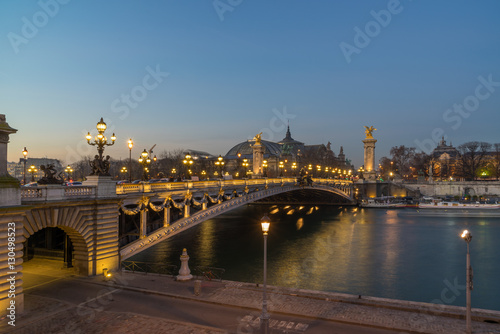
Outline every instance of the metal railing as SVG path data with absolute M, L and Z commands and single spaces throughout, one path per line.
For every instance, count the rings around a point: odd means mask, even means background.
M 178 266 L 174 265 L 167 264 L 161 263 L 154 263 L 134 261 L 121 261 L 121 267 L 122 271 L 126 271 L 143 273 L 147 274 L 150 273 L 154 274 L 170 276 L 174 276 L 178 274 Z
M 222 277 L 225 272 L 225 269 L 221 268 L 212 267 L 204 266 L 197 266 L 199 267 L 194 267 L 191 272 L 192 275 L 196 277 L 196 279 L 206 280 L 211 281 L 211 280 L 218 281 L 222 281 Z

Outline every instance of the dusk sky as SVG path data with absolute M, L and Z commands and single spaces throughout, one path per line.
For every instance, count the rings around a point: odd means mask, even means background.
M 456 146 L 468 141 L 500 142 L 500 1 L 475 1 L 388 0 L 380 1 L 229 0 L 203 1 L 113 1 L 41 0 L 37 1 L 1 1 L 0 9 L 0 113 L 6 114 L 8 124 L 20 131 L 10 137 L 8 161 L 18 161 L 25 145 L 31 157 L 51 157 L 60 159 L 66 164 L 96 153 L 95 148 L 88 146 L 84 137 L 102 117 L 118 138 L 116 144 L 105 151 L 115 159 L 128 158 L 127 139 L 134 138 L 133 158 L 156 143 L 155 154 L 179 148 L 200 150 L 223 156 L 234 145 L 263 131 L 263 139 L 278 141 L 284 138 L 288 121 L 294 138 L 307 144 L 331 144 L 336 155 L 342 144 L 346 155 L 358 168 L 363 162 L 364 125 L 376 127 L 376 160 L 388 155 L 391 147 L 399 145 L 412 146 L 429 153 L 438 138 L 444 136 Z

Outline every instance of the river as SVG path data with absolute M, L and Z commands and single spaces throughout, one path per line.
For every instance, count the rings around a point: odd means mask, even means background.
M 131 258 L 136 261 L 169 263 L 180 265 L 179 257 L 183 248 L 187 248 L 190 259 L 189 266 L 212 266 L 226 269 L 223 279 L 239 281 L 261 283 L 263 274 L 263 239 L 259 221 L 266 212 L 272 220 L 268 240 L 268 284 L 282 286 L 426 302 L 465 306 L 466 242 L 460 238 L 461 231 L 468 229 L 473 237 L 470 245 L 471 259 L 474 275 L 474 288 L 472 292 L 472 307 L 500 310 L 500 242 L 495 238 L 500 237 L 500 218 L 428 217 L 405 214 L 417 212 L 413 209 L 390 210 L 349 207 L 275 207 L 259 205 L 248 205 L 204 222 Z

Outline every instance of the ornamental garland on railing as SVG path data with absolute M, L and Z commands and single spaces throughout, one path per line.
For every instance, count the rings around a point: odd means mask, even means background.
M 185 202 L 179 203 L 178 203 L 174 200 L 171 201 L 171 202 L 174 207 L 178 209 L 183 209 L 185 206 Z
M 122 203 L 121 208 L 121 209 L 125 214 L 130 215 L 134 215 L 140 212 L 143 206 L 143 203 L 141 202 L 133 209 L 126 208 Z
M 152 204 L 154 203 L 150 201 L 149 204 L 150 208 L 156 212 L 159 212 L 165 208 L 170 206 L 170 203 L 171 197 L 167 197 L 169 198 L 165 198 L 162 204 L 158 205 Z
M 207 199 L 206 198 L 207 194 L 204 194 L 200 201 L 197 201 L 196 198 L 193 197 L 192 199 L 192 203 L 197 206 L 201 206 L 202 204 L 207 203 Z

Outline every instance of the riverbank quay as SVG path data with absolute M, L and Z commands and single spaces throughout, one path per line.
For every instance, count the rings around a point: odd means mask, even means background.
M 379 328 L 392 329 L 404 333 L 465 333 L 465 307 L 406 301 L 354 295 L 268 286 L 268 309 L 271 315 L 276 314 L 294 315 L 321 320 L 333 321 Z M 176 281 L 172 277 L 138 273 L 123 272 L 106 281 L 103 277 L 80 278 L 106 286 L 112 286 L 116 289 L 126 289 L 222 305 L 229 305 L 249 310 L 247 321 L 256 321 L 262 306 L 262 286 L 257 284 L 228 281 L 198 281 L 194 280 L 182 282 Z M 473 333 L 500 333 L 500 311 L 472 309 Z M 199 295 L 195 294 L 195 284 L 200 284 Z
M 69 280 L 96 287 L 93 292 L 74 291 L 75 297 L 86 301 L 78 305 L 40 295 L 29 288 L 26 297 L 26 313 L 19 317 L 16 328 L 0 327 L 0 331 L 11 333 L 128 333 L 146 332 L 150 334 L 159 333 L 258 333 L 258 318 L 260 314 L 262 302 L 262 287 L 255 284 L 227 281 L 175 281 L 174 277 L 151 274 L 122 272 L 113 274 L 109 279 L 103 276 L 83 277 L 70 276 Z M 369 328 L 391 329 L 398 333 L 465 333 L 465 309 L 460 307 L 402 301 L 370 297 L 268 286 L 268 307 L 271 317 L 270 325 L 273 333 L 315 333 L 314 323 L 326 321 L 365 326 Z M 234 330 L 230 331 L 217 328 L 128 312 L 112 312 L 107 310 L 110 305 L 118 303 L 130 290 L 137 294 L 179 299 L 179 303 L 186 301 L 194 303 L 204 303 L 214 308 L 224 305 L 241 309 L 240 316 L 234 318 Z M 500 333 L 500 324 L 487 322 L 500 321 L 500 312 L 484 310 L 473 309 L 473 333 Z M 283 315 L 298 316 L 307 320 L 299 322 L 288 322 L 275 320 Z M 166 307 L 162 312 L 173 312 Z M 61 282 L 68 278 L 60 278 Z

